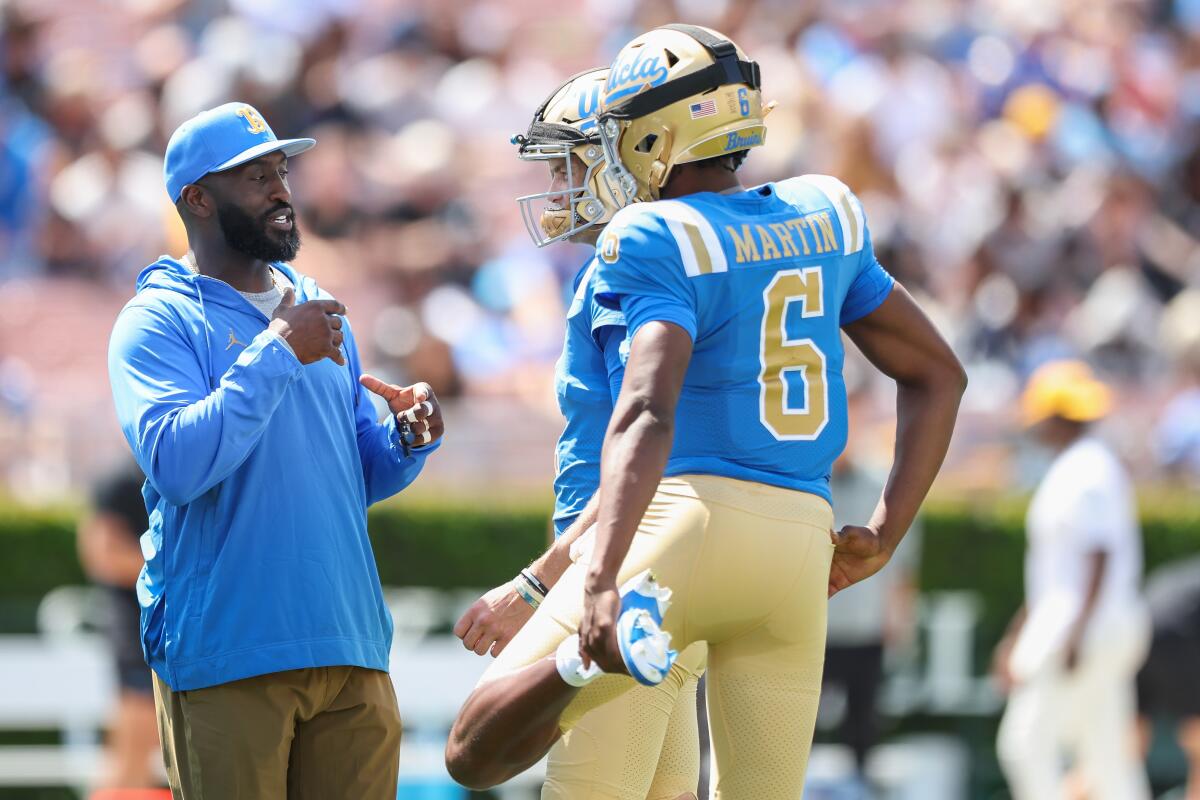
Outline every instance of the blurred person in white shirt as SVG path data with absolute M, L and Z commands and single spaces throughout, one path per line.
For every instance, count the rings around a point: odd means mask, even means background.
M 1110 390 L 1080 361 L 1060 361 L 1044 365 L 1033 373 L 1021 399 L 1024 419 L 1038 440 L 1057 454 L 1031 500 L 1026 521 L 1028 544 L 1025 567 L 1026 600 L 997 651 L 994 668 L 1001 685 L 1012 691 L 997 739 L 1000 761 L 1015 800 L 1050 800 L 1068 797 L 1069 782 L 1092 800 L 1147 800 L 1151 794 L 1136 747 L 1134 679 L 1148 647 L 1148 617 L 1141 594 L 1142 550 L 1133 487 L 1116 454 L 1090 432 L 1090 425 L 1108 414 L 1113 404 Z M 1071 756 L 1076 782 L 1065 781 L 1064 756 Z

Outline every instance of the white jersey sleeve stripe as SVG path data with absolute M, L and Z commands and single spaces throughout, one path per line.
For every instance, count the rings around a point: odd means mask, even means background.
M 713 272 L 725 272 L 728 268 L 727 259 L 720 241 L 710 222 L 694 208 L 682 202 L 667 200 L 655 204 L 679 245 L 687 275 L 692 277 Z M 705 252 L 696 252 L 699 248 Z
M 678 246 L 686 274 L 690 277 L 698 276 L 701 272 L 696 253 L 685 227 L 685 223 L 665 215 L 664 219 Z
M 693 208 L 687 207 L 694 217 L 712 263 L 712 272 L 726 272 L 729 268 L 723 245 L 710 221 Z
M 589 264 L 580 280 L 573 299 L 581 301 L 586 293 L 589 281 L 596 269 L 596 262 L 594 258 Z
M 847 255 L 859 252 L 864 244 L 863 230 L 865 222 L 861 206 L 850 190 L 843 182 L 832 176 L 826 175 L 811 174 L 801 176 L 801 180 L 805 181 L 822 192 L 828 200 L 838 218 L 842 231 L 844 244 L 843 249 Z

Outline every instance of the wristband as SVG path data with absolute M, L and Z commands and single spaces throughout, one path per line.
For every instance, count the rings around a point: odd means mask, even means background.
M 541 583 L 534 578 L 527 570 L 524 570 L 513 579 L 519 583 L 540 602 L 546 598 L 548 592 Z
M 544 598 L 549 592 L 549 588 L 534 575 L 529 567 L 520 571 L 520 576 L 526 579 L 532 587 Z
M 533 608 L 536 609 L 541 605 L 541 598 L 532 592 L 525 582 L 518 578 L 514 579 L 511 584 L 514 591 Z

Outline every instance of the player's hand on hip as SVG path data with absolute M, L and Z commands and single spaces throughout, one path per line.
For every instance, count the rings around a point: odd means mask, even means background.
M 617 635 L 617 622 L 621 607 L 621 598 L 615 582 L 605 583 L 598 586 L 589 584 L 585 589 L 583 614 L 579 630 L 581 659 L 586 668 L 594 661 L 606 673 L 628 674 L 621 655 Z
M 533 613 L 533 607 L 518 595 L 508 582 L 489 591 L 469 607 L 455 625 L 453 634 L 462 640 L 465 648 L 481 656 L 490 651 L 493 656 L 498 656 Z
M 283 337 L 302 364 L 310 364 L 327 357 L 342 367 L 346 362 L 341 348 L 344 339 L 343 326 L 346 307 L 337 300 L 312 300 L 296 305 L 294 290 L 290 287 L 285 290 L 281 301 L 273 313 L 269 328 Z
M 430 444 L 441 438 L 444 433 L 444 427 L 440 405 L 429 383 L 420 382 L 406 387 L 387 383 L 372 375 L 364 373 L 360 378 L 360 382 L 365 388 L 383 398 L 388 404 L 389 409 L 399 422 L 407 423 L 413 435 L 412 445 L 421 446 Z
M 832 597 L 836 593 L 878 572 L 890 558 L 890 553 L 884 548 L 882 539 L 879 533 L 870 527 L 847 525 L 839 531 L 830 533 L 835 549 L 832 559 L 828 588 L 828 596 Z

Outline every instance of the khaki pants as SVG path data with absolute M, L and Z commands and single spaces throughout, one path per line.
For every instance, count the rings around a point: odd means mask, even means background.
M 1087 797 L 1097 800 L 1148 800 L 1153 796 L 1133 737 L 1136 718 L 1135 676 L 1146 654 L 1149 633 L 1144 610 L 1139 606 L 1106 613 L 1098 612 L 1089 627 L 1075 670 L 1064 672 L 1061 652 L 1019 683 L 1011 693 L 998 733 L 998 755 L 1014 800 L 1060 800 L 1070 796 L 1064 785 L 1063 756 L 1072 754 L 1075 769 L 1087 783 Z
M 396 799 L 401 724 L 393 687 L 387 673 L 356 667 L 341 666 L 293 670 L 254 677 L 202 689 L 175 692 L 155 674 L 154 695 L 165 764 L 174 800 L 327 800 L 331 798 Z
M 687 475 L 663 479 L 641 522 L 618 576 L 618 584 L 650 566 L 674 595 L 663 625 L 681 651 L 696 642 L 707 642 L 708 716 L 713 747 L 712 782 L 716 800 L 794 800 L 801 796 L 816 716 L 824 658 L 828 580 L 832 554 L 830 505 L 816 495 L 716 476 Z M 537 611 L 492 664 L 482 680 L 488 681 L 546 657 L 580 624 L 587 556 L 565 572 Z M 561 717 L 560 728 L 568 735 L 592 711 L 638 686 L 629 676 L 605 674 L 580 691 Z M 622 787 L 594 784 L 569 796 L 574 800 L 624 797 Z M 552 752 L 548 774 L 562 771 L 555 759 L 571 755 L 564 748 Z M 661 738 L 645 737 L 641 749 L 659 748 Z M 629 740 L 644 737 L 645 730 L 626 730 Z M 641 763 L 655 765 L 659 753 L 655 749 Z

